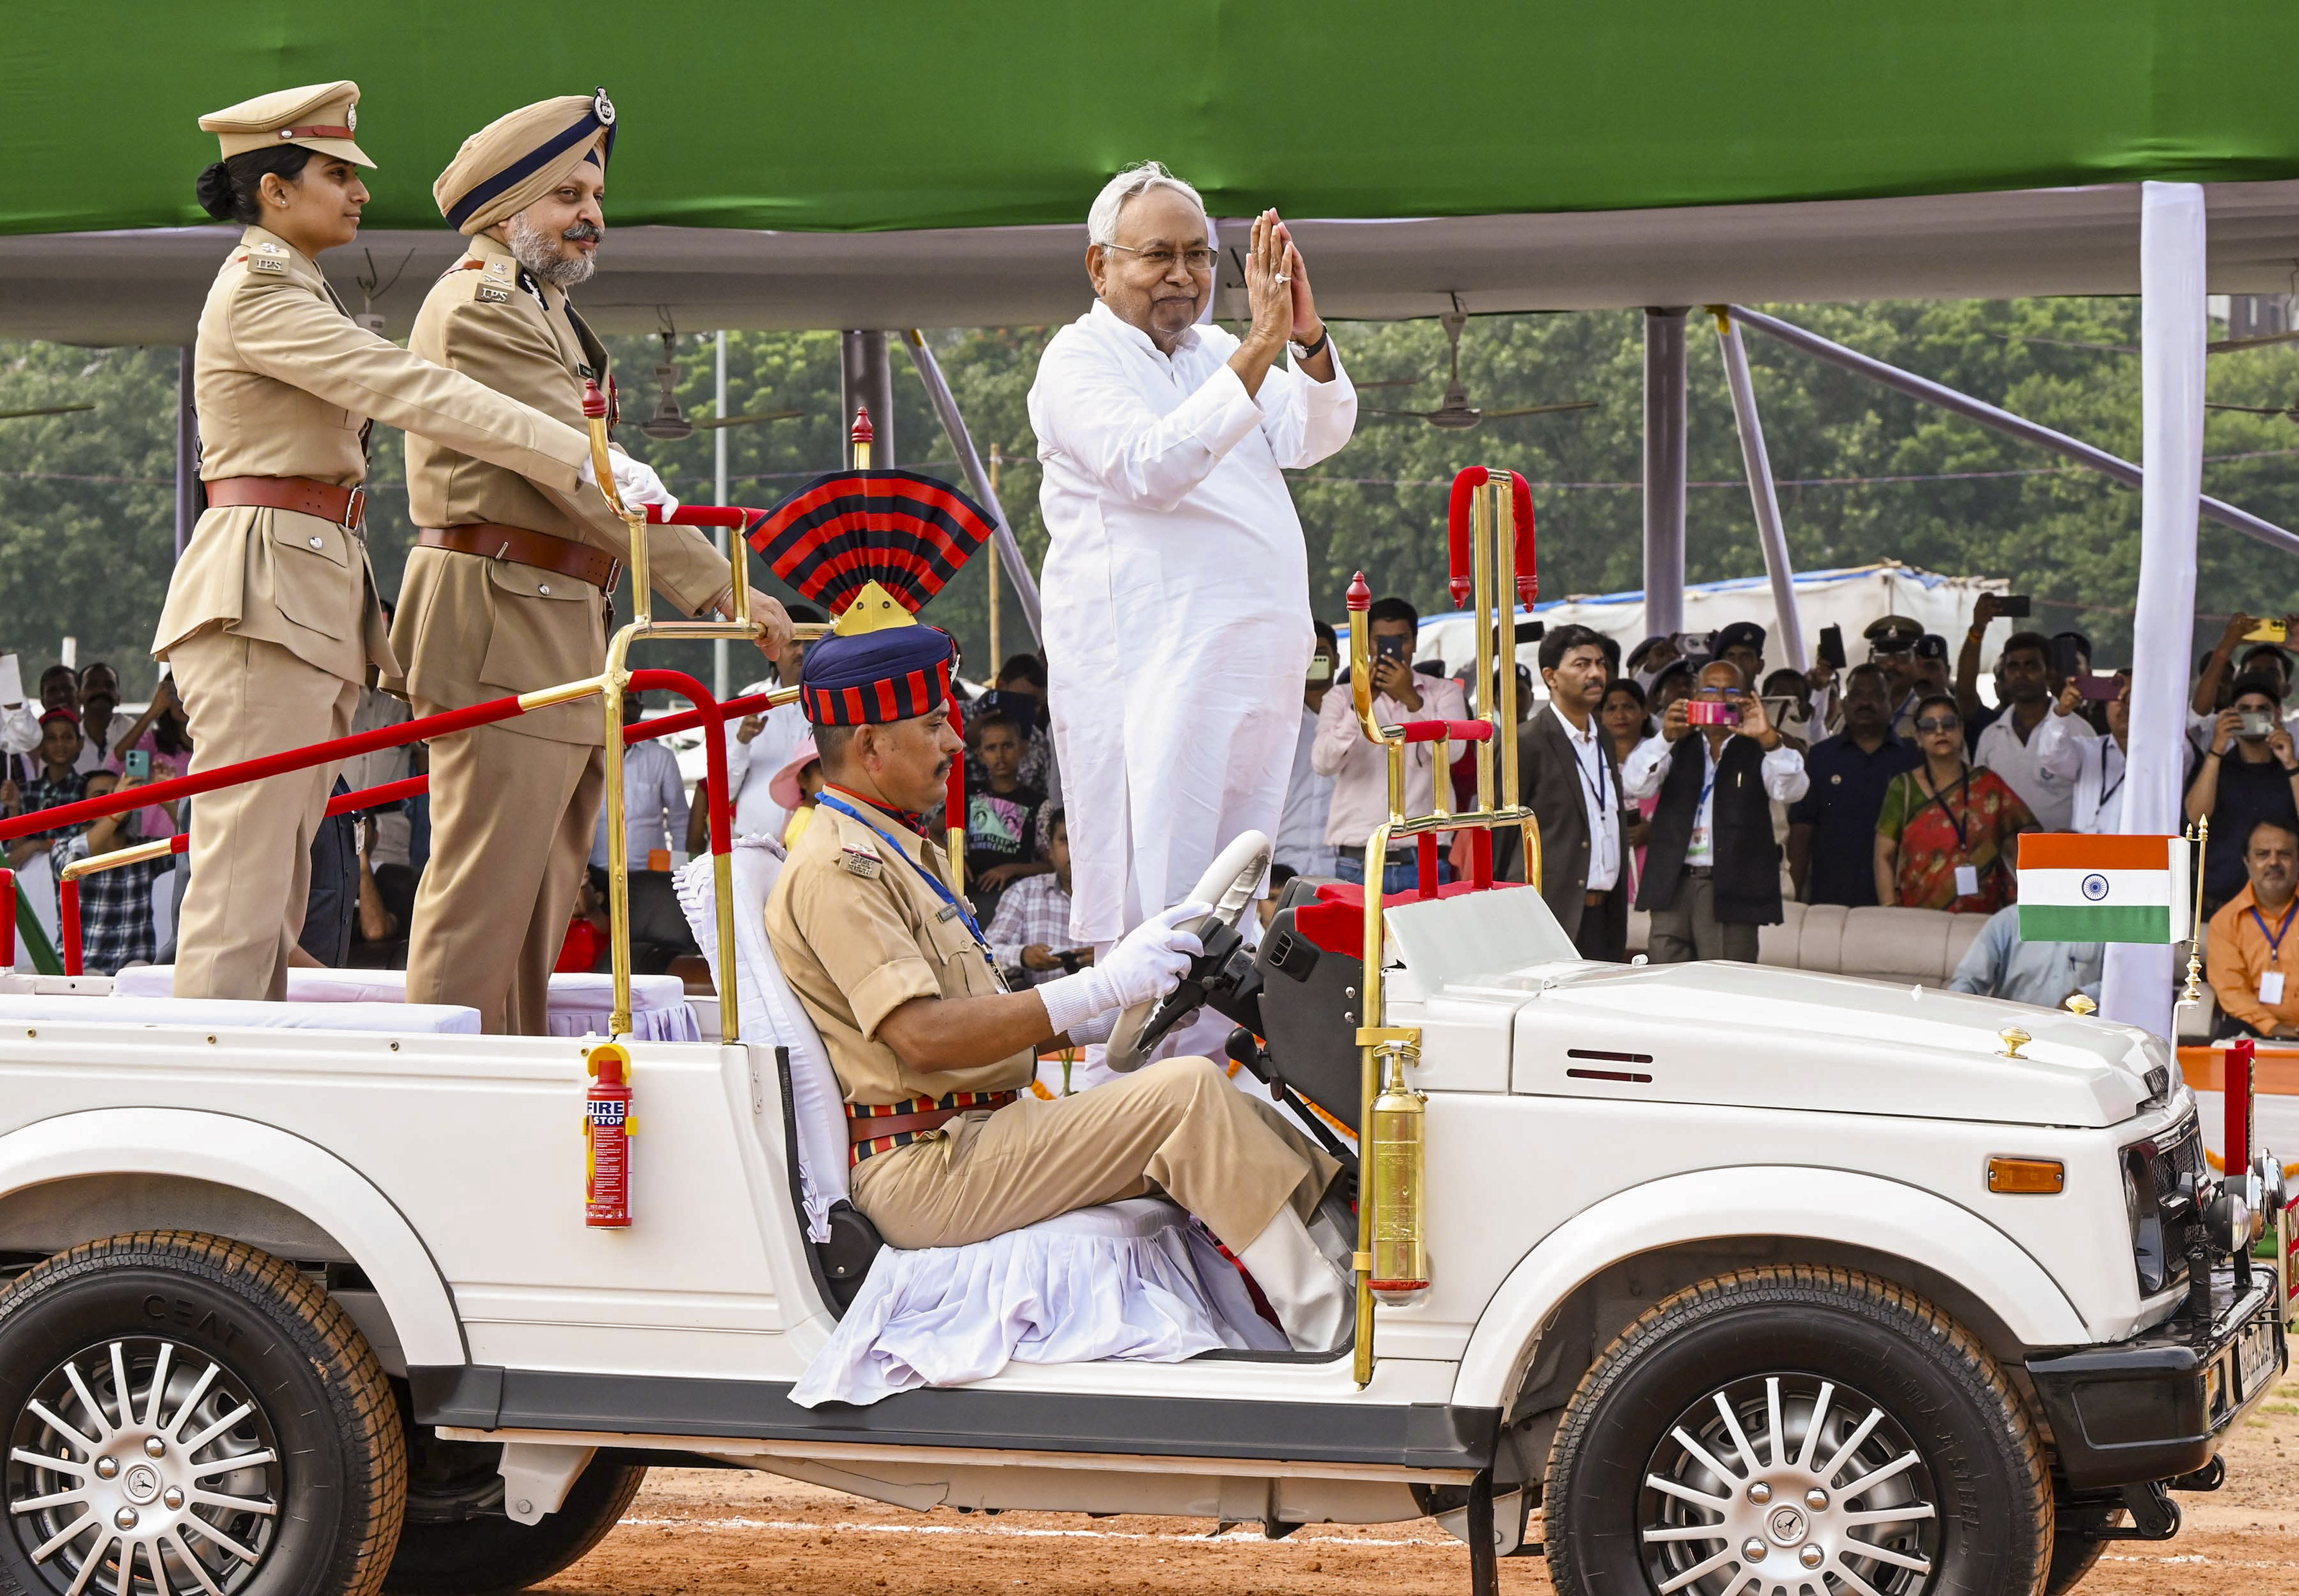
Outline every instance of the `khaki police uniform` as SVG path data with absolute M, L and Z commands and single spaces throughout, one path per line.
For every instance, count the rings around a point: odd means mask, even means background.
M 261 227 L 249 227 L 218 274 L 199 320 L 193 380 L 203 445 L 201 474 L 212 497 L 173 574 L 152 652 L 170 663 L 189 716 L 195 773 L 345 735 L 369 671 L 395 671 L 353 491 L 364 482 L 369 418 L 433 437 L 573 492 L 588 445 L 582 433 L 411 354 L 353 323 L 313 260 Z M 203 795 L 192 806 L 191 881 L 180 914 L 177 996 L 280 999 L 303 917 L 311 840 L 337 770 L 330 764 Z M 357 87 L 344 83 L 270 95 L 202 120 L 231 153 L 266 143 L 265 129 L 313 132 L 286 140 L 368 164 L 347 136 Z M 230 501 L 253 496 L 332 508 L 330 514 Z
M 937 1128 L 890 1138 L 903 1144 L 863 1158 L 852 1170 L 852 1200 L 891 1245 L 905 1249 L 969 1244 L 1081 1207 L 1163 1190 L 1239 1249 L 1252 1242 L 1289 1203 L 1306 1224 L 1340 1166 L 1268 1105 L 1235 1090 L 1219 1067 L 1204 1058 L 1171 1058 L 1075 1096 L 1044 1101 L 1027 1091 L 1036 1066 L 1031 1051 L 973 1070 L 924 1071 L 909 1065 L 876 1036 L 886 1015 L 915 997 L 959 997 L 1000 992 L 1003 986 L 967 924 L 926 884 L 924 871 L 943 881 L 941 852 L 888 815 L 841 793 L 872 825 L 824 806 L 794 847 L 765 912 L 767 932 L 782 972 L 820 1031 L 853 1117 L 859 1108 L 929 1107 L 957 1094 L 1020 1093 L 1006 1107 L 968 1109 Z
M 597 700 L 586 699 L 432 741 L 432 855 L 415 903 L 409 963 L 409 1000 L 476 1006 L 488 1032 L 544 1034 L 550 972 L 560 949 L 593 840 L 603 786 L 603 721 Z M 425 715 L 583 679 L 604 669 L 607 630 L 602 586 L 575 573 L 452 548 L 417 546 L 409 554 L 392 640 L 404 668 L 384 682 Z M 410 341 L 413 351 L 577 426 L 585 379 L 606 383 L 606 354 L 561 290 L 523 271 L 504 244 L 483 235 L 429 292 Z M 544 533 L 610 572 L 627 558 L 627 529 L 594 488 L 563 495 L 444 442 L 410 436 L 407 451 L 411 515 L 419 528 L 461 530 L 487 550 L 507 542 L 491 527 Z M 729 587 L 729 564 L 695 528 L 662 525 L 648 534 L 652 586 L 680 609 L 700 613 Z

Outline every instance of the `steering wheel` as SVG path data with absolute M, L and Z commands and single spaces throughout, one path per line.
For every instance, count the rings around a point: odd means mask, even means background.
M 1204 940 L 1218 928 L 1235 928 L 1241 922 L 1270 864 L 1273 846 L 1266 833 L 1249 830 L 1233 839 L 1207 868 L 1188 897 L 1214 906 L 1209 913 L 1189 928 Z M 1125 1073 L 1139 1069 L 1166 1034 L 1194 1009 L 1165 1016 L 1153 1029 L 1151 1022 L 1162 1005 L 1155 1000 L 1132 1005 L 1120 1015 L 1108 1044 L 1105 1062 L 1112 1071 Z

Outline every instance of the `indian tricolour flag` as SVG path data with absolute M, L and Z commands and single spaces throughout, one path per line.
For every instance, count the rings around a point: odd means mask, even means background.
M 2019 928 L 2023 941 L 2170 943 L 2184 939 L 2190 922 L 2188 845 L 2182 838 L 2154 835 L 2028 833 L 2018 838 Z

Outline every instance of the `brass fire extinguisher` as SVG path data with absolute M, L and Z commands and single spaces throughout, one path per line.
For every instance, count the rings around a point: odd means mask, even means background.
M 631 1115 L 630 1057 L 625 1047 L 610 1042 L 591 1048 L 585 1061 L 591 1081 L 585 1095 L 585 1133 L 586 1147 L 586 1227 L 618 1228 L 631 1225 L 628 1139 L 635 1126 Z
M 1392 1306 L 1410 1305 L 1430 1288 L 1425 1245 L 1425 1096 L 1407 1086 L 1404 1077 L 1405 1048 L 1390 1046 L 1382 1050 L 1382 1089 L 1372 1108 L 1370 1136 L 1375 1203 L 1371 1287 L 1377 1302 Z

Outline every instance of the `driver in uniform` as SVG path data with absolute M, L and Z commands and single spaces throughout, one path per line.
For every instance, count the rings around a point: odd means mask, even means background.
M 1350 1241 L 1318 1208 L 1340 1166 L 1267 1104 L 1239 1092 L 1207 1058 L 1170 1057 L 1080 1096 L 1044 1100 L 1028 1091 L 1042 1048 L 1106 1040 L 1118 1013 L 1170 991 L 1199 948 L 1197 937 L 1176 927 L 1207 914 L 1207 904 L 1185 903 L 1144 922 L 1092 967 L 1025 991 L 1007 991 L 965 902 L 944 878 L 942 853 L 921 834 L 918 815 L 939 801 L 951 762 L 965 751 L 945 713 L 954 650 L 945 633 L 901 622 L 885 629 L 825 639 L 808 652 L 799 699 L 814 728 L 826 780 L 816 820 L 793 848 L 764 914 L 779 968 L 820 1031 L 847 1102 L 852 1201 L 892 1246 L 910 1249 L 971 1244 L 1078 1208 L 1161 1190 L 1205 1221 L 1249 1269 L 1296 1351 L 1337 1348 L 1353 1319 Z

